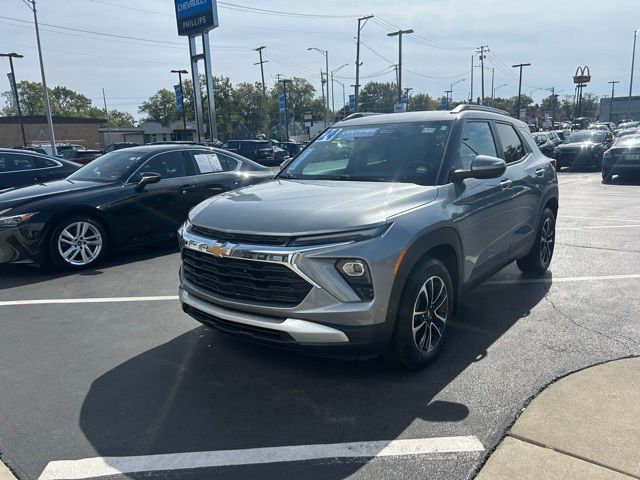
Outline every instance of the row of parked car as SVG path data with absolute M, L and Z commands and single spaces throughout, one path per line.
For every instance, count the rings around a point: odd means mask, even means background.
M 556 160 L 556 169 L 579 167 L 592 167 L 602 172 L 603 182 L 608 183 L 614 175 L 623 175 L 637 172 L 640 167 L 640 122 L 626 122 L 616 126 L 611 122 L 591 123 L 587 129 L 575 131 L 564 130 L 533 133 L 536 143 L 543 154 Z

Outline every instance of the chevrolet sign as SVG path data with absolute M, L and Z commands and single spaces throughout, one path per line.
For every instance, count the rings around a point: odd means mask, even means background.
M 178 30 L 178 34 L 182 36 L 188 36 L 201 34 L 219 26 L 216 0 L 175 0 L 175 6 Z

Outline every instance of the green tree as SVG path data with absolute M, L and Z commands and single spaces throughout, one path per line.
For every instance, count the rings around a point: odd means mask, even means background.
M 123 112 L 115 109 L 109 111 L 109 126 L 114 127 L 133 127 L 135 124 L 135 120 L 133 116 L 127 112 Z
M 167 89 L 160 89 L 151 97 L 139 106 L 138 111 L 146 115 L 145 121 L 153 120 L 161 123 L 162 125 L 167 126 L 172 122 L 180 118 L 175 106 L 175 93 Z
M 255 83 L 242 83 L 236 86 L 232 93 L 233 104 L 239 121 L 249 133 L 252 138 L 261 133 L 266 135 L 265 114 L 265 100 L 263 95 L 261 83 L 257 82 Z
M 439 100 L 434 99 L 429 95 L 425 93 L 418 93 L 414 95 L 409 97 L 408 108 L 409 111 L 419 111 L 438 110 L 440 106 Z
M 395 83 L 391 82 L 368 82 L 361 90 L 359 94 L 360 111 L 369 112 L 376 112 L 387 113 L 393 111 L 393 107 L 397 100 L 397 88 Z

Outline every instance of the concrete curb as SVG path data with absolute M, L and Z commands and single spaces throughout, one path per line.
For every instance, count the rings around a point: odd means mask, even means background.
M 0 480 L 17 480 L 15 476 L 14 475 L 5 464 L 1 461 L 0 462 Z
M 479 480 L 536 479 L 556 478 L 588 480 L 603 479 L 618 480 L 640 478 L 640 462 L 633 453 L 640 451 L 640 357 L 627 357 L 605 362 L 573 372 L 557 379 L 532 397 L 520 413 L 494 452 L 488 453 L 484 464 L 475 478 Z

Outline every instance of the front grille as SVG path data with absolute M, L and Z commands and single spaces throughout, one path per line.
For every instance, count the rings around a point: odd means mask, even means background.
M 282 236 L 256 235 L 252 234 L 243 234 L 226 232 L 205 227 L 194 225 L 191 228 L 191 233 L 222 242 L 227 242 L 241 244 L 263 245 L 276 246 L 285 246 L 290 237 Z
M 184 278 L 210 294 L 235 300 L 244 300 L 261 304 L 286 307 L 291 307 L 300 304 L 310 291 L 312 287 L 308 282 L 284 265 L 229 258 L 221 258 L 208 254 L 184 248 L 182 254 Z
M 222 319 L 209 314 L 185 304 L 183 308 L 184 311 L 202 323 L 230 335 L 257 340 L 262 342 L 283 344 L 296 342 L 288 333 L 272 329 L 248 325 Z

